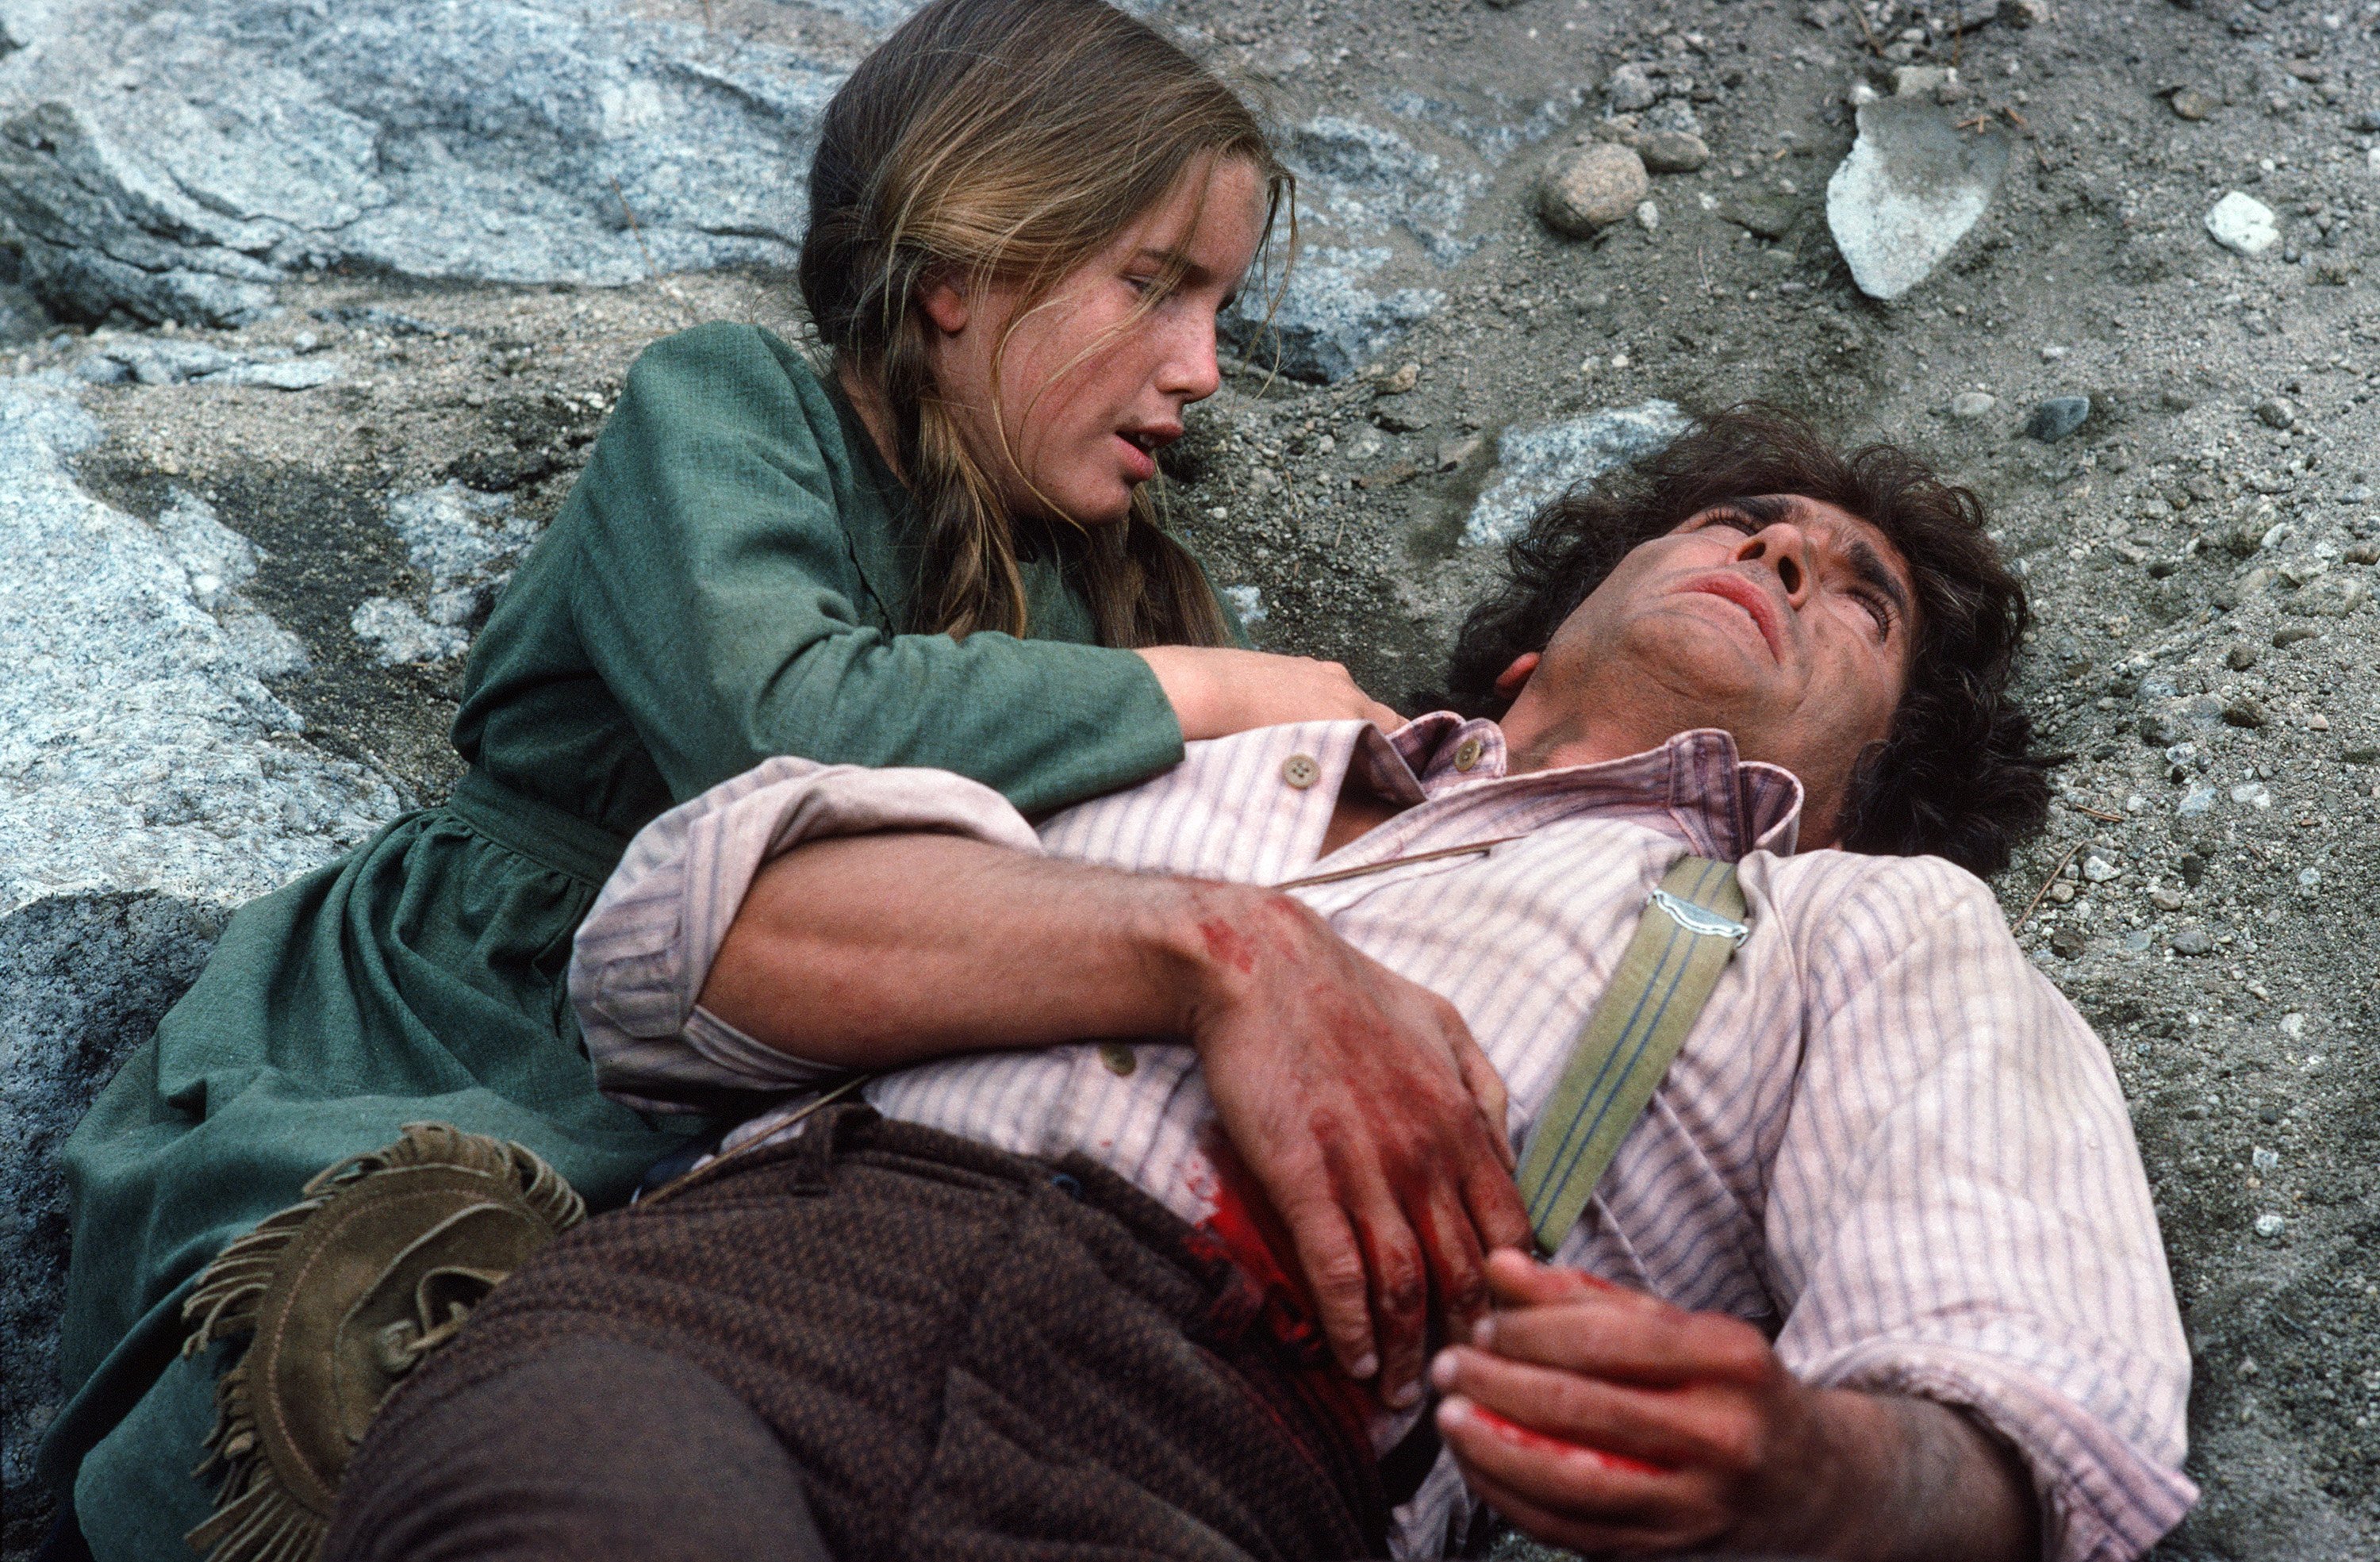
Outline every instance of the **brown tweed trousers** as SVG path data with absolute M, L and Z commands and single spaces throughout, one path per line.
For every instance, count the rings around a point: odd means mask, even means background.
M 799 1471 L 819 1529 L 836 1562 L 1085 1562 L 1125 1556 L 1239 1562 L 1384 1556 L 1387 1507 L 1376 1461 L 1302 1390 L 1298 1362 L 1257 1323 L 1257 1296 L 1184 1222 L 1128 1183 L 1090 1163 L 1028 1160 L 845 1104 L 820 1113 L 793 1143 L 733 1157 L 635 1206 L 590 1220 L 547 1246 L 488 1296 L 464 1330 L 393 1394 L 350 1466 L 345 1506 L 429 1411 L 563 1339 L 611 1340 L 677 1358 L 722 1384 L 768 1424 Z

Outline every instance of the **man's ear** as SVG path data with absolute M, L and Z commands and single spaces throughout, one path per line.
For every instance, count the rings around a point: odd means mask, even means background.
M 1493 686 L 1498 696 L 1508 702 L 1515 698 L 1541 661 L 1541 652 L 1530 651 L 1519 655 L 1496 680 Z
M 921 285 L 917 296 L 920 308 L 936 328 L 947 335 L 955 335 L 965 329 L 971 314 L 969 298 L 944 273 L 931 277 Z

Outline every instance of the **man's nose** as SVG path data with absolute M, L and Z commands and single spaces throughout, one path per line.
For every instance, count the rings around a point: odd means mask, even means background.
M 1763 563 L 1776 575 L 1791 606 L 1797 610 L 1806 601 L 1815 575 L 1810 538 L 1800 527 L 1787 520 L 1768 525 L 1742 540 L 1735 552 L 1738 562 Z

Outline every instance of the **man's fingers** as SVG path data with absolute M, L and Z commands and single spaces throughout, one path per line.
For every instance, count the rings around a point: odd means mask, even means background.
M 1445 1434 L 1463 1476 L 1475 1495 L 1531 1537 L 1548 1544 L 1588 1554 L 1618 1553 L 1633 1555 L 1675 1549 L 1674 1528 L 1604 1514 L 1590 1501 L 1573 1508 L 1561 1499 L 1574 1494 L 1569 1487 L 1559 1493 L 1522 1487 L 1493 1476 L 1480 1462 L 1466 1456 L 1454 1439 L 1462 1434 Z
M 1406 719 L 1392 708 L 1373 700 L 1365 715 L 1366 719 L 1384 733 L 1392 733 L 1406 723 Z
M 1640 1385 L 1658 1386 L 1715 1381 L 1758 1388 L 1779 1371 L 1771 1347 L 1753 1326 L 1720 1314 L 1687 1313 L 1634 1293 L 1616 1290 L 1580 1293 L 1558 1303 L 1500 1309 L 1471 1340 L 1500 1357 Z
M 1481 1163 L 1469 1168 L 1463 1177 L 1463 1198 L 1483 1253 L 1488 1255 L 1482 1283 L 1488 1283 L 1487 1274 L 1492 1274 L 1499 1252 L 1524 1254 L 1532 1243 L 1532 1231 L 1526 1209 L 1510 1172 Z
M 1373 1332 L 1378 1348 L 1380 1394 L 1387 1404 L 1402 1407 L 1417 1400 L 1426 1340 L 1428 1279 L 1418 1244 L 1400 1207 L 1375 1176 L 1373 1190 L 1354 1199 L 1357 1238 L 1371 1281 Z
M 1466 1338 L 1475 1323 L 1487 1314 L 1489 1302 L 1481 1241 L 1471 1217 L 1456 1189 L 1437 1178 L 1424 1183 L 1424 1198 L 1408 1212 L 1427 1265 L 1430 1284 L 1451 1338 Z
M 1481 1410 L 1555 1437 L 1657 1466 L 1717 1466 L 1731 1469 L 1742 1461 L 1745 1422 L 1729 1411 L 1733 1401 L 1718 1394 L 1672 1389 L 1649 1390 L 1571 1371 L 1514 1362 L 1477 1349 L 1456 1347 L 1440 1352 L 1432 1363 L 1432 1383 L 1443 1392 L 1464 1399 Z
M 1624 1544 L 1618 1536 L 1667 1529 L 1663 1521 L 1686 1494 L 1684 1482 L 1676 1474 L 1572 1440 L 1548 1436 L 1457 1395 L 1441 1401 L 1436 1416 L 1440 1435 L 1475 1487 L 1510 1518 L 1588 1526 L 1600 1532 L 1591 1549 Z
M 1372 1325 L 1371 1298 L 1363 1250 L 1349 1221 L 1336 1201 L 1326 1194 L 1289 1204 L 1283 1200 L 1282 1219 L 1288 1225 L 1305 1278 L 1336 1362 L 1348 1375 L 1358 1380 L 1371 1379 L 1379 1369 L 1378 1348 Z
M 1569 1302 L 1589 1294 L 1609 1294 L 1621 1290 L 1609 1282 L 1575 1269 L 1542 1264 L 1529 1254 L 1526 1243 L 1517 1243 L 1512 1248 L 1490 1253 L 1488 1274 L 1492 1293 L 1500 1304 L 1513 1308 Z

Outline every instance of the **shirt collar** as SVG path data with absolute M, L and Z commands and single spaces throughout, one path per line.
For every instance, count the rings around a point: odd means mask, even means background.
M 1690 730 L 1640 754 L 1592 764 L 1511 774 L 1507 742 L 1496 722 L 1439 710 L 1418 718 L 1385 737 L 1367 724 L 1357 736 L 1355 760 L 1382 796 L 1410 803 L 1449 801 L 1468 788 L 1484 809 L 1522 805 L 1527 829 L 1581 814 L 1647 810 L 1664 813 L 1683 842 L 1699 855 L 1732 862 L 1755 850 L 1789 855 L 1796 847 L 1804 789 L 1796 776 L 1777 765 L 1741 759 L 1732 734 L 1718 729 Z

